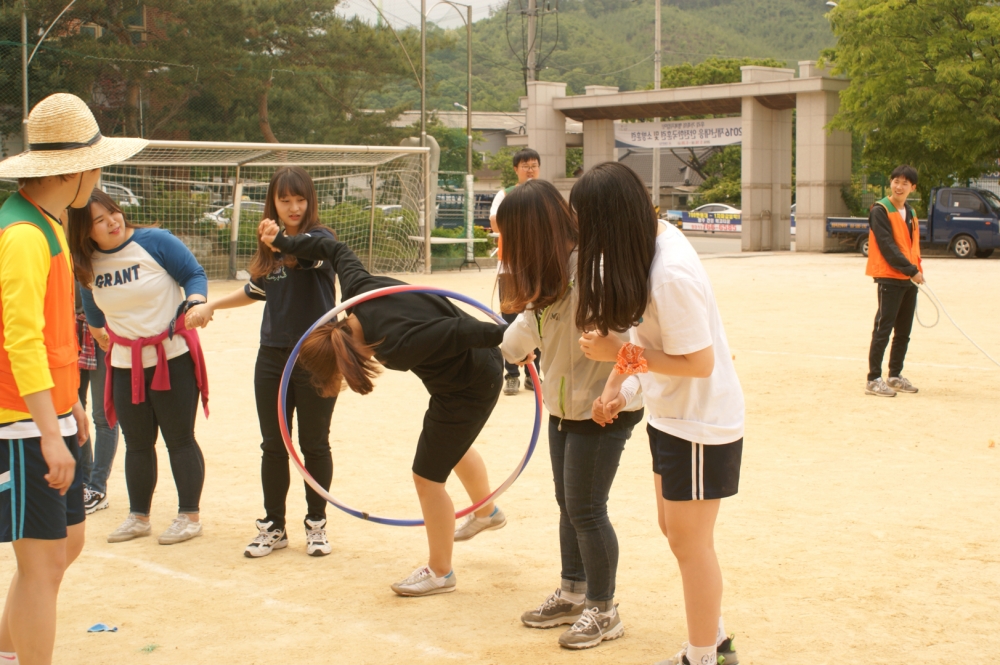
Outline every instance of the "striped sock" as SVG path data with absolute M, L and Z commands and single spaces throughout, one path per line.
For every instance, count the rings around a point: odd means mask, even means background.
M 16 653 L 12 652 L 0 651 L 0 664 L 5 665 L 19 665 L 19 662 Z

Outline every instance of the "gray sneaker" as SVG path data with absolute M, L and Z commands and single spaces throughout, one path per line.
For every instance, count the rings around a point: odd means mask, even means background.
M 520 381 L 518 377 L 510 375 L 506 376 L 503 388 L 503 394 L 508 396 L 517 394 L 520 389 Z
M 463 521 L 456 529 L 454 535 L 454 541 L 458 542 L 469 540 L 479 533 L 486 530 L 496 530 L 502 528 L 506 525 L 506 519 L 504 513 L 496 506 L 493 513 L 486 518 L 479 518 L 473 513 L 466 516 Z
M 158 541 L 160 545 L 168 545 L 175 544 L 189 540 L 202 535 L 202 525 L 200 521 L 192 521 L 187 514 L 178 514 L 169 527 L 159 536 Z
M 560 625 L 574 624 L 581 616 L 586 608 L 584 603 L 574 603 L 562 597 L 561 589 L 557 589 L 554 593 L 550 594 L 541 605 L 534 610 L 525 612 L 521 616 L 521 621 L 527 626 L 537 628 L 548 628 Z
M 897 392 L 910 393 L 917 393 L 918 389 L 912 385 L 910 381 L 904 377 L 900 376 L 896 377 L 889 377 L 886 384 Z
M 615 604 L 608 612 L 600 612 L 595 608 L 589 608 L 584 610 L 580 618 L 566 631 L 558 639 L 560 646 L 570 649 L 583 649 L 595 647 L 603 641 L 616 639 L 624 635 L 624 628 Z
M 141 520 L 135 515 L 130 513 L 124 522 L 106 538 L 109 543 L 117 543 L 151 535 L 151 526 L 149 522 Z
M 880 376 L 879 378 L 867 382 L 864 394 L 887 397 L 896 397 L 896 391 L 888 385 L 885 382 Z
M 433 595 L 452 592 L 456 590 L 456 577 L 453 571 L 441 578 L 437 577 L 428 567 L 424 566 L 416 570 L 404 580 L 391 585 L 391 589 L 398 595 L 402 596 L 415 597 Z

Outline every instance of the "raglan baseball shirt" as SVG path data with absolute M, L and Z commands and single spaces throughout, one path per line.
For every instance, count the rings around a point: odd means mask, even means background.
M 92 259 L 94 278 L 90 290 L 83 290 L 83 301 L 88 323 L 95 327 L 107 326 L 119 336 L 129 340 L 156 336 L 167 330 L 183 300 L 195 293 L 207 297 L 207 278 L 204 270 L 187 247 L 167 230 L 153 228 L 136 228 L 129 239 L 113 250 L 95 250 Z M 183 337 L 175 335 L 172 339 L 165 339 L 162 344 L 168 360 L 188 352 L 188 346 Z M 121 368 L 131 368 L 131 350 L 125 345 L 114 345 L 111 356 L 111 366 Z M 157 365 L 156 348 L 148 345 L 142 351 L 143 368 Z

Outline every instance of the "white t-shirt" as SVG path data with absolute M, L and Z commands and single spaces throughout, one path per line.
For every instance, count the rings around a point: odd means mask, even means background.
M 743 436 L 745 409 L 743 396 L 709 278 L 692 246 L 682 232 L 672 225 L 662 225 L 665 230 L 656 237 L 656 249 L 649 277 L 650 301 L 639 323 L 630 333 L 632 343 L 647 349 L 655 349 L 670 355 L 685 355 L 713 346 L 715 360 L 713 373 L 707 378 L 676 377 L 649 372 L 637 375 L 643 391 L 650 424 L 657 429 L 686 440 L 707 445 L 730 444 Z
M 497 215 L 498 209 L 501 203 L 505 197 L 505 189 L 501 188 L 495 196 L 491 205 L 490 213 L 490 217 L 493 218 Z

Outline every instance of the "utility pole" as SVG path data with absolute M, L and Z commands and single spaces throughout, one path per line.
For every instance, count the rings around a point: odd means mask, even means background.
M 421 147 L 427 147 L 426 130 L 426 71 L 427 65 L 426 42 L 426 17 L 427 13 L 426 0 L 421 0 L 421 35 L 420 39 L 421 47 L 421 75 L 420 124 L 420 143 Z
M 659 90 L 661 86 L 661 0 L 655 0 L 654 59 L 654 90 Z M 657 144 L 653 149 L 652 160 L 652 200 L 654 207 L 660 208 L 660 149 Z M 660 118 L 656 117 L 653 122 L 660 123 Z
M 22 99 L 23 103 L 22 126 L 22 151 L 28 151 L 29 139 L 27 132 L 27 124 L 29 112 L 28 71 L 27 36 L 27 25 L 26 6 L 22 2 L 21 27 L 22 74 Z
M 467 102 L 466 106 L 467 116 L 467 174 L 472 175 L 473 163 L 472 110 L 472 33 L 472 7 L 470 3 L 466 8 L 467 12 L 466 26 L 467 28 Z
M 528 0 L 527 21 L 527 48 L 528 48 L 526 60 L 526 82 L 534 82 L 536 79 L 537 63 L 537 47 L 536 40 L 537 18 L 537 0 Z

